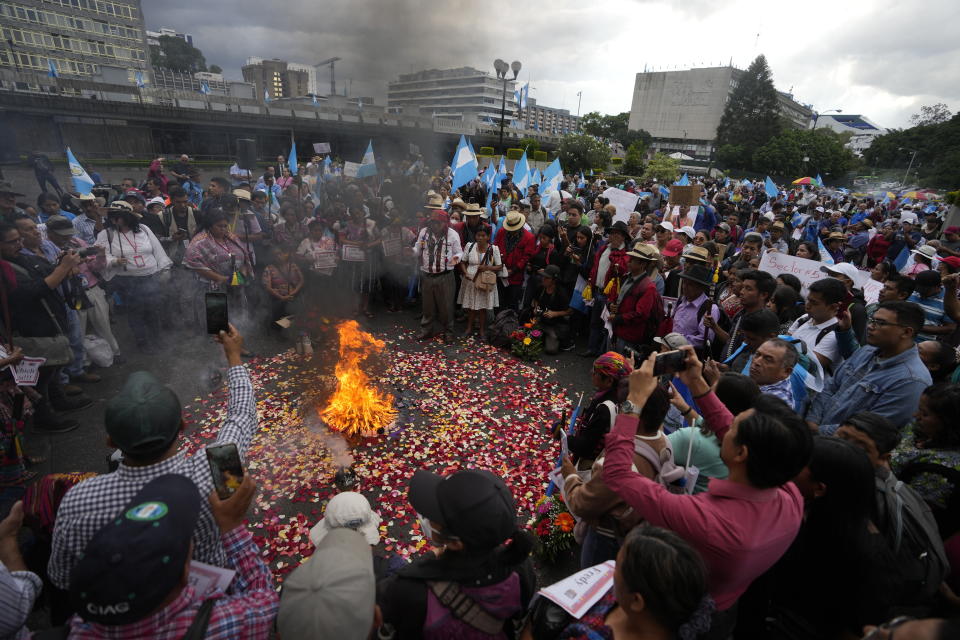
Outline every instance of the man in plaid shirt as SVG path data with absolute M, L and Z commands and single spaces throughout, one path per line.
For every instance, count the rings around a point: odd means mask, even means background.
M 105 418 L 109 444 L 120 449 L 125 457 L 117 471 L 82 482 L 68 491 L 57 512 L 48 571 L 51 582 L 62 590 L 69 587 L 71 572 L 89 541 L 100 528 L 113 519 L 124 505 L 148 482 L 164 474 L 180 474 L 191 479 L 204 499 L 213 488 L 209 467 L 202 451 L 190 457 L 179 448 L 179 437 L 182 432 L 181 403 L 175 394 L 146 372 L 133 373 L 119 394 L 108 403 Z M 243 338 L 231 324 L 229 332 L 221 332 L 217 339 L 222 345 L 228 364 L 229 401 L 226 420 L 221 427 L 215 444 L 235 443 L 243 459 L 257 426 L 256 407 L 251 381 L 241 361 Z M 203 499 L 198 522 L 194 530 L 194 559 L 221 567 L 228 567 L 226 549 L 209 506 Z
M 248 474 L 234 494 L 223 501 L 212 491 L 208 501 L 200 498 L 193 483 L 180 474 L 165 474 L 150 481 L 120 511 L 109 524 L 95 534 L 72 571 L 70 599 L 78 613 L 69 622 L 70 639 L 126 639 L 179 640 L 185 637 L 224 640 L 269 638 L 280 602 L 269 571 L 242 520 L 255 495 L 255 484 Z M 203 504 L 211 508 L 230 562 L 236 571 L 230 596 L 217 588 L 201 594 L 183 578 L 191 560 L 191 535 Z

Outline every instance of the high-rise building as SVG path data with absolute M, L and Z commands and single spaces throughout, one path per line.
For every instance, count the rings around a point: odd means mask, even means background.
M 652 149 L 667 152 L 679 152 L 704 161 L 710 157 L 720 120 L 728 100 L 744 72 L 731 66 L 726 66 L 673 71 L 637 73 L 629 122 L 630 129 L 644 129 L 653 137 Z M 807 128 L 814 115 L 810 108 L 795 101 L 789 94 L 777 91 L 780 114 L 796 128 Z
M 17 70 L 47 71 L 51 60 L 60 75 L 86 77 L 98 75 L 100 65 L 125 68 L 131 71 L 151 69 L 140 0 L 5 0 L 0 3 L 0 22 L 4 43 L 0 44 L 0 66 Z
M 526 129 L 533 129 L 544 133 L 563 134 L 578 130 L 579 117 L 570 114 L 569 110 L 543 106 L 538 104 L 535 98 L 528 98 L 527 105 L 521 112 L 521 119 Z
M 200 91 L 202 82 L 206 82 L 212 92 L 229 93 L 229 84 L 222 75 L 208 72 L 199 72 L 193 73 L 176 71 L 160 67 L 156 67 L 153 72 L 153 86 L 157 88 L 190 91 Z
M 162 36 L 174 37 L 182 40 L 188 44 L 194 47 L 192 34 L 182 33 L 178 33 L 176 30 L 165 27 L 161 27 L 159 31 L 146 30 L 146 36 L 147 44 L 151 46 L 159 46 L 159 38 Z
M 289 70 L 307 73 L 307 91 L 300 95 L 313 94 L 318 94 L 317 75 L 317 70 L 315 66 L 299 63 L 291 62 L 287 61 L 287 70 Z M 249 57 L 246 61 L 245 65 L 257 65 L 264 62 L 264 58 L 254 57 Z
M 258 61 L 252 62 L 248 59 L 248 64 L 244 65 L 241 70 L 245 82 L 253 83 L 256 88 L 256 96 L 263 96 L 265 90 L 271 99 L 306 96 L 310 92 L 308 73 L 302 69 L 297 69 L 291 66 L 287 61 L 276 59 L 251 59 Z
M 503 81 L 485 72 L 469 67 L 462 67 L 453 69 L 431 69 L 402 75 L 388 84 L 387 102 L 389 112 L 415 115 L 434 116 L 445 119 L 474 122 L 499 122 L 503 97 Z M 514 99 L 514 81 L 507 81 L 506 92 L 505 120 L 510 121 L 516 116 L 517 105 Z

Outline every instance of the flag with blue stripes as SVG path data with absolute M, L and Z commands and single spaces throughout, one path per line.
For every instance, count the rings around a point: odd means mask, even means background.
M 834 265 L 834 261 L 827 249 L 823 243 L 821 238 L 818 236 L 817 240 L 818 244 L 818 249 L 820 253 L 821 257 L 821 262 L 827 265 Z
M 904 247 L 897 256 L 894 261 L 895 266 L 898 272 L 903 270 L 906 266 L 911 255 L 909 250 L 907 246 Z
M 768 175 L 765 180 L 765 192 L 767 196 L 772 199 L 778 196 L 779 192 L 776 185 Z
M 539 191 L 544 194 L 555 191 L 558 191 L 563 178 L 562 168 L 558 157 L 544 170 L 542 177 L 542 187 Z
M 458 145 L 451 163 L 452 173 L 452 178 L 451 191 L 455 191 L 477 177 L 477 167 L 476 160 L 467 143 L 465 137 L 461 135 Z
M 292 175 L 298 175 L 298 162 L 296 148 L 296 144 L 294 140 L 291 140 L 291 149 L 288 158 L 288 167 Z
M 515 164 L 513 174 L 513 182 L 519 190 L 522 195 L 526 196 L 526 191 L 530 184 L 531 176 L 526 151 L 524 151 L 520 160 Z
M 680 180 L 676 181 L 674 184 L 678 186 L 689 186 L 690 183 L 689 178 L 687 173 L 684 173 Z
M 357 177 L 362 178 L 372 176 L 377 174 L 377 169 L 372 144 L 372 140 L 369 140 L 367 148 L 360 162 L 360 166 L 357 171 Z
M 66 152 L 70 174 L 75 188 L 80 194 L 85 195 L 90 194 L 94 185 L 94 182 L 89 175 L 77 160 L 69 147 L 67 147 Z

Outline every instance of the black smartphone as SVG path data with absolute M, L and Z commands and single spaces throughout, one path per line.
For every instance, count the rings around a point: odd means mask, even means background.
M 221 445 L 211 445 L 206 448 L 206 456 L 210 468 L 215 490 L 221 499 L 228 499 L 242 483 L 244 473 L 236 444 L 230 443 Z
M 228 319 L 227 294 L 220 292 L 206 292 L 205 297 L 206 325 L 208 334 L 217 335 L 221 331 L 229 332 Z
M 658 354 L 656 358 L 653 372 L 655 376 L 671 375 L 686 368 L 686 353 L 678 350 Z

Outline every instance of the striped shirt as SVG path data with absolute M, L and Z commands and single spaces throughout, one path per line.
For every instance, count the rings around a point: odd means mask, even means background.
M 914 293 L 908 298 L 907 302 L 912 302 L 917 304 L 923 309 L 925 317 L 925 325 L 941 326 L 953 322 L 944 310 L 944 295 L 942 289 L 940 292 L 932 296 L 924 298 L 920 297 L 918 293 Z M 929 340 L 937 340 L 938 336 L 921 332 L 917 334 L 915 339 L 917 343 Z
M 42 588 L 42 581 L 37 575 L 29 571 L 9 571 L 0 561 L 0 638 L 19 638 L 30 637 L 24 625 Z
M 198 454 L 188 457 L 183 449 L 173 456 L 152 465 L 137 467 L 121 463 L 117 471 L 81 482 L 67 492 L 57 512 L 48 571 L 51 581 L 62 589 L 68 589 L 71 572 L 87 544 L 99 529 L 116 516 L 146 483 L 162 475 L 173 473 L 184 475 L 194 481 L 201 496 L 201 512 L 194 534 L 195 549 L 193 558 L 199 561 L 223 567 L 228 565 L 225 551 L 220 539 L 220 532 L 211 512 L 207 498 L 213 488 L 210 471 L 204 455 Z M 229 401 L 226 421 L 222 424 L 215 444 L 235 443 L 243 459 L 257 427 L 256 407 L 252 384 L 245 368 L 239 365 L 228 370 Z

